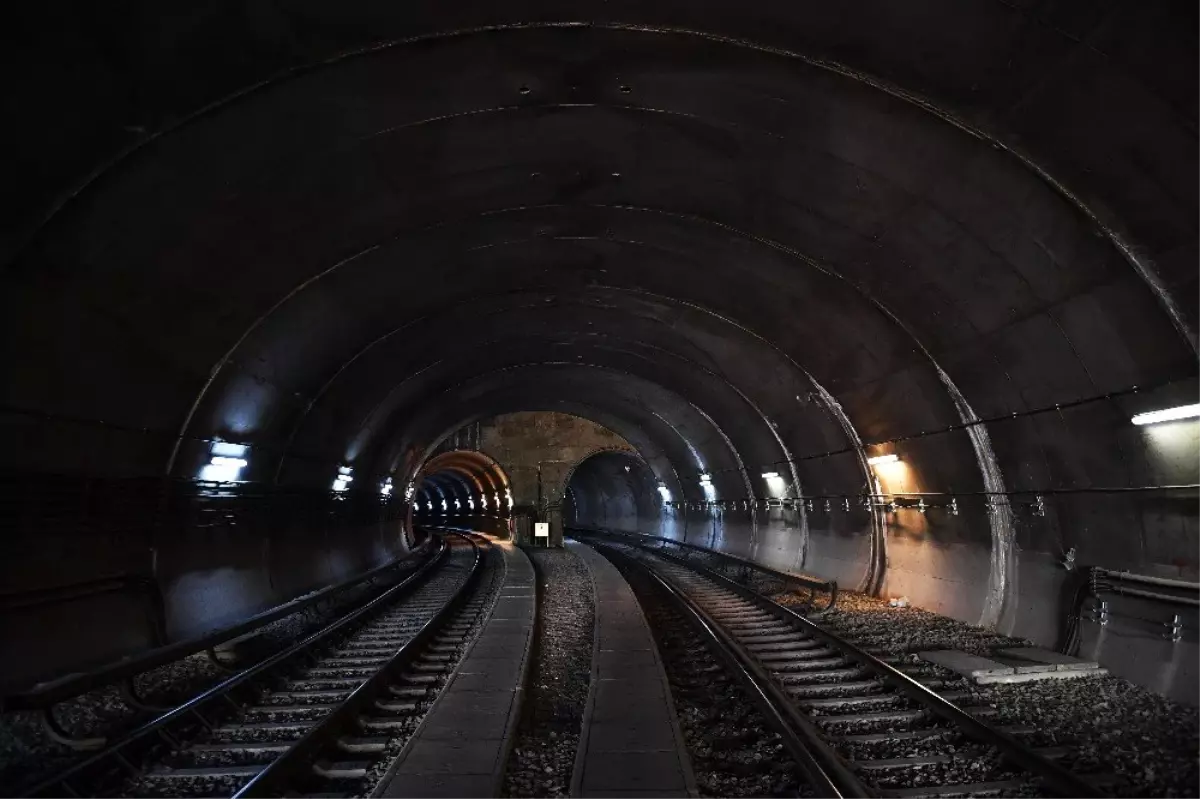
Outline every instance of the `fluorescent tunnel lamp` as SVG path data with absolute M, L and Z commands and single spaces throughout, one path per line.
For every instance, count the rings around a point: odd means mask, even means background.
M 778 472 L 772 472 L 766 472 L 761 475 L 764 479 L 772 480 L 773 479 L 779 479 L 780 476 Z
M 333 483 L 332 488 L 333 492 L 343 492 L 347 490 L 350 482 L 354 479 L 352 475 L 352 467 L 346 466 L 339 466 L 337 470 L 338 473 Z
M 1200 417 L 1200 403 L 1138 414 L 1132 417 L 1131 422 L 1136 425 L 1146 425 L 1169 421 Z
M 244 456 L 248 448 L 246 445 L 223 442 L 213 442 L 210 452 L 211 454 L 210 462 L 203 467 L 199 476 L 200 480 L 219 482 L 231 482 L 239 480 L 241 470 L 249 464 Z
M 867 458 L 867 463 L 872 466 L 897 462 L 899 461 L 899 456 L 895 454 L 886 454 Z
M 387 497 L 391 495 L 393 488 L 392 478 L 388 477 L 382 484 L 380 490 L 382 496 Z

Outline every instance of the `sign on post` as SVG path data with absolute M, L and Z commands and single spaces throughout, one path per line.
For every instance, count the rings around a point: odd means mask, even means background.
M 545 544 L 549 544 L 548 539 L 550 534 L 549 527 L 550 527 L 549 523 L 535 523 L 534 528 L 534 539 L 541 538 L 547 539 Z

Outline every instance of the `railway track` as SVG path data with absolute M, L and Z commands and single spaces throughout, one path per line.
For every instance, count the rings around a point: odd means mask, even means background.
M 628 566 L 647 570 L 691 612 L 725 654 L 725 660 L 751 684 L 783 735 L 789 752 L 799 763 L 820 795 L 902 797 L 995 796 L 1098 796 L 1101 790 L 1053 762 L 1063 751 L 1024 744 L 1022 739 L 1036 730 L 988 725 L 986 719 L 997 712 L 990 706 L 974 704 L 966 681 L 932 664 L 906 662 L 891 654 L 869 652 L 799 614 L 716 573 L 664 553 L 594 537 L 585 538 Z
M 288 793 L 353 794 L 385 754 L 395 751 L 415 728 L 456 665 L 475 621 L 485 609 L 489 573 L 496 570 L 496 559 L 485 539 L 452 534 L 444 536 L 443 550 L 422 569 L 375 600 L 275 656 L 240 673 L 144 725 L 77 765 L 18 794 L 28 796 L 253 796 Z

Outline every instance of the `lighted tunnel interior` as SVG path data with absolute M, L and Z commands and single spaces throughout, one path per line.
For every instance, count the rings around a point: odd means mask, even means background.
M 72 527 L 25 533 L 0 570 L 15 589 L 151 564 L 169 599 L 200 580 L 208 596 L 235 572 L 263 582 L 245 608 L 314 582 L 335 549 L 348 570 L 404 551 L 417 513 L 522 507 L 566 522 L 672 536 L 877 593 L 903 594 L 929 609 L 1050 642 L 1066 560 L 1186 579 L 1197 578 L 1197 420 L 1136 426 L 1135 414 L 1197 402 L 1196 76 L 1186 27 L 1129 8 L 1063 26 L 1032 24 L 1038 12 L 987 0 L 942 6 L 937 24 L 913 27 L 894 10 L 851 0 L 816 15 L 806 4 L 767 3 L 751 15 L 735 3 L 567 4 L 552 19 L 519 3 L 473 11 L 454 4 L 383 18 L 356 2 L 323 9 L 319 27 L 300 10 L 248 29 L 235 3 L 196 12 L 170 45 L 132 33 L 99 47 L 111 26 L 42 14 L 16 52 L 57 91 L 15 99 L 47 114 L 27 113 L 9 190 L 24 199 L 3 242 L 1 458 L 13 496 L 122 495 L 153 508 L 158 492 L 193 492 L 197 478 L 251 487 L 262 496 L 308 491 L 340 502 L 338 535 L 306 539 L 307 517 L 272 511 L 224 538 L 175 516 L 162 528 L 121 527 L 104 545 Z M 507 464 L 440 446 L 475 420 L 515 411 L 555 411 L 591 420 L 620 436 L 636 454 L 601 453 L 579 464 L 559 496 L 508 498 Z M 1153 69 L 1116 45 L 1118 29 L 1153 42 Z

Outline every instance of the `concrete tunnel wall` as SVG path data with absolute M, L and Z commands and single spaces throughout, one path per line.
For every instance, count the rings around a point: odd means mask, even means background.
M 722 3 L 528 2 L 380 10 L 368 2 L 260 13 L 236 1 L 175 20 L 167 9 L 30 9 L 15 27 L 20 75 L 5 97 L 21 113 L 10 194 L 20 199 L 0 240 L 0 327 L 7 379 L 0 384 L 1 468 L 20 474 L 191 481 L 219 439 L 248 446 L 244 480 L 273 488 L 326 493 L 339 467 L 354 468 L 353 496 L 416 481 L 441 442 L 466 425 L 512 411 L 557 411 L 593 420 L 625 439 L 682 508 L 664 508 L 657 529 L 778 565 L 829 574 L 848 586 L 905 595 L 929 608 L 1045 640 L 1050 635 L 1066 551 L 1088 563 L 1196 579 L 1199 535 L 1195 491 L 1093 493 L 1097 489 L 1197 484 L 1197 423 L 1132 427 L 1133 413 L 1195 401 L 1197 293 L 1196 5 L 1165 2 L 1112 6 L 926 1 L 902 10 L 857 0 L 826 8 L 770 3 L 753 13 Z M 836 508 L 875 486 L 883 493 L 953 493 L 961 512 Z M 290 551 L 299 574 L 323 574 L 331 552 L 376 553 L 352 534 L 326 542 L 315 523 Z M 250 535 L 194 555 L 199 572 L 231 574 L 265 544 Z M 632 524 L 634 499 L 615 492 L 603 507 Z M 700 473 L 708 473 L 725 509 L 701 508 Z M 895 451 L 902 467 L 875 473 L 866 457 Z M 404 527 L 394 521 L 383 538 L 388 555 L 402 550 Z M 21 560 L 48 562 L 49 544 L 32 537 Z M 814 509 L 764 505 L 765 501 L 814 497 Z M 617 492 L 620 484 L 585 472 L 598 491 Z M 988 514 L 981 492 L 1009 498 Z M 1044 496 L 1045 517 L 1030 513 L 1034 494 Z

